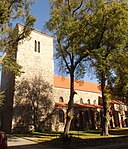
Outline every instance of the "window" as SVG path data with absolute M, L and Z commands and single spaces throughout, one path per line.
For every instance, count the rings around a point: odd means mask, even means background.
M 38 53 L 40 53 L 40 42 L 38 40 Z
M 38 44 L 36 40 L 35 39 L 35 45 L 34 49 L 35 47 L 35 52 L 41 53 L 40 52 L 40 42 L 38 40 Z M 37 52 L 37 50 L 38 50 L 38 51 Z
M 63 110 L 60 109 L 59 112 L 59 122 L 64 123 L 64 114 Z
M 88 99 L 87 103 L 90 104 L 91 104 L 90 99 Z
M 96 100 L 95 101 L 94 99 L 93 104 L 96 105 Z
M 37 52 L 37 41 L 35 39 L 35 52 Z
M 63 97 L 60 97 L 59 100 L 59 102 L 64 102 L 64 101 Z
M 98 103 L 99 105 L 103 105 L 102 97 L 98 96 Z
M 80 98 L 80 103 L 83 104 L 83 100 L 84 99 Z

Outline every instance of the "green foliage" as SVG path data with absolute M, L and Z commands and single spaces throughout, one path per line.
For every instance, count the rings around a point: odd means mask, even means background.
M 113 73 L 113 60 L 120 50 L 124 49 L 126 46 L 128 34 L 128 4 L 126 0 L 118 1 L 113 0 L 111 1 L 98 0 L 100 1 L 91 0 L 85 1 L 87 0 L 67 0 L 63 1 L 59 0 L 50 0 L 51 11 L 50 12 L 51 18 L 46 24 L 47 28 L 52 31 L 55 36 L 56 46 L 56 53 L 55 55 L 61 67 L 65 72 L 70 74 L 71 80 L 73 80 L 75 75 L 82 78 L 86 71 L 86 66 L 88 58 L 92 60 L 92 65 L 95 69 L 95 73 L 101 84 L 102 90 L 103 99 L 104 107 L 104 111 L 106 111 L 107 107 L 105 96 L 105 89 L 106 81 L 110 79 L 110 77 Z M 73 101 L 73 96 L 74 95 L 70 94 L 70 100 L 71 106 Z M 71 93 L 73 92 L 73 82 L 71 82 L 72 86 L 71 87 Z M 109 94 L 107 92 L 107 97 Z
M 126 102 L 128 99 L 128 80 L 127 82 L 128 78 L 128 52 L 126 47 L 125 50 L 119 51 L 118 54 L 115 55 L 115 59 L 113 59 L 113 64 L 114 72 L 115 76 L 114 74 L 111 78 L 111 85 L 110 83 L 111 89 L 111 93 L 113 96 L 113 98 L 122 100 L 122 101 Z
M 85 8 L 84 3 L 85 5 L 85 1 L 81 0 L 80 1 L 76 0 L 65 0 L 67 1 L 50 0 L 50 7 L 51 5 L 50 14 L 51 18 L 50 19 L 46 24 L 47 28 L 51 31 L 52 31 L 55 37 L 56 48 L 56 52 L 55 56 L 59 63 L 60 68 L 62 69 L 65 74 L 65 72 L 69 74 L 70 74 L 70 94 L 67 112 L 67 115 L 72 112 L 73 107 L 74 89 L 74 79 L 75 77 L 79 78 L 83 77 L 85 72 L 84 61 L 86 61 L 87 57 L 88 57 L 89 53 L 88 49 L 84 49 L 87 42 L 85 43 L 81 42 L 81 39 L 85 25 L 83 22 L 84 15 L 83 13 Z M 67 116 L 66 123 L 64 131 L 65 136 L 68 134 L 70 126 L 71 121 L 71 117 Z
M 19 41 L 29 36 L 35 21 L 35 19 L 30 13 L 30 4 L 32 4 L 32 1 L 30 0 L 3 0 L 5 1 L 0 0 L 0 51 L 5 52 L 6 52 L 6 55 L 2 63 L 4 67 L 16 74 L 19 75 L 19 72 L 21 67 L 17 64 L 16 60 L 15 55 L 17 49 L 17 45 Z M 20 21 L 21 19 L 24 24 L 24 28 L 22 32 L 19 35 L 18 30 L 18 29 L 13 26 L 14 23 L 18 21 L 18 18 Z
M 90 26 L 91 30 L 93 30 L 93 33 L 90 39 L 90 43 L 94 49 L 94 53 L 92 55 L 92 59 L 93 63 L 92 64 L 95 68 L 96 76 L 98 77 L 99 81 L 101 84 L 102 96 L 104 112 L 103 129 L 103 133 L 104 135 L 108 135 L 108 126 L 107 124 L 108 120 L 108 116 L 109 104 L 108 104 L 111 92 L 105 86 L 110 82 L 109 80 L 111 77 L 114 71 L 114 65 L 115 67 L 114 61 L 117 56 L 122 49 L 125 49 L 127 44 L 128 30 L 128 5 L 127 1 L 123 0 L 124 1 L 107 1 L 99 0 L 101 1 L 94 2 L 90 1 L 89 5 L 91 13 L 90 14 L 90 21 L 91 19 Z
M 128 27 L 128 5 L 127 1 L 123 0 L 124 1 L 109 1 L 105 2 L 101 0 L 96 3 L 92 3 L 92 0 L 89 4 L 90 9 L 91 8 L 91 19 L 90 27 L 92 31 L 93 29 L 93 35 L 90 41 L 90 45 L 92 43 L 93 48 L 95 49 L 92 58 L 93 63 L 92 64 L 95 68 L 95 73 L 101 84 L 104 83 L 101 81 L 105 81 L 105 85 L 107 85 L 106 82 L 112 87 L 113 81 L 120 82 L 121 82 L 121 77 L 123 82 L 122 83 L 126 81 L 127 79 L 127 68 L 126 70 L 127 64 L 126 65 L 127 58 L 123 58 L 126 56 L 126 52 L 124 52 L 128 50 L 123 50 L 127 47 Z M 120 81 L 119 80 L 118 81 L 119 77 L 116 76 L 120 76 Z
M 84 1 L 75 1 L 77 0 L 63 1 L 52 0 L 50 1 L 51 9 L 50 13 L 51 17 L 50 19 L 46 24 L 47 28 L 51 31 L 52 31 L 55 37 L 56 48 L 56 52 L 55 56 L 58 61 L 59 67 L 61 69 L 65 72 L 70 74 L 72 73 L 76 74 L 77 79 L 78 78 L 83 77 L 86 70 L 84 66 L 84 60 L 85 62 L 87 55 L 88 57 L 88 49 L 86 52 L 83 43 L 79 40 L 81 40 L 81 36 L 85 25 L 82 23 L 83 17 L 83 13 L 82 15 L 84 8 Z M 84 49 L 84 53 L 83 51 Z
M 42 118 L 44 119 L 51 111 L 53 107 L 53 104 L 51 99 L 52 91 L 52 86 L 51 86 L 45 81 L 38 77 L 33 78 L 35 79 L 29 80 L 24 80 L 24 78 L 21 82 L 17 82 L 16 84 L 15 93 L 15 102 L 14 113 L 14 117 L 17 123 L 16 125 L 16 129 L 18 125 L 19 128 L 20 126 L 19 130 L 25 128 L 28 130 L 31 125 L 33 125 L 36 132 L 38 129 Z
M 92 11 L 92 18 L 91 25 L 94 30 L 93 31 L 95 36 L 90 41 L 95 44 L 95 50 L 96 48 L 94 55 L 94 64 L 96 68 L 97 72 L 97 76 L 101 81 L 101 72 L 104 73 L 106 78 L 109 77 L 106 75 L 111 74 L 112 62 L 115 57 L 115 56 L 117 53 L 117 51 L 121 50 L 126 46 L 128 31 L 128 12 L 127 7 L 128 9 L 128 5 L 127 1 L 118 1 L 120 2 L 113 1 L 109 1 L 104 3 L 104 1 L 98 1 L 96 4 L 95 9 L 93 8 L 94 6 L 94 4 L 90 6 Z

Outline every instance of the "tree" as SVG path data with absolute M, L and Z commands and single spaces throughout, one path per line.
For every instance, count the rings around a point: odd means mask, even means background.
M 86 1 L 82 0 L 80 1 L 66 0 L 62 1 L 52 0 L 50 1 L 51 7 L 51 19 L 47 22 L 46 26 L 47 26 L 49 30 L 53 32 L 55 36 L 56 46 L 56 58 L 59 59 L 60 57 L 60 64 L 66 72 L 70 74 L 70 96 L 68 104 L 67 116 L 66 123 L 64 131 L 64 135 L 67 135 L 69 130 L 73 111 L 73 100 L 75 92 L 74 89 L 74 79 L 77 75 L 81 78 L 84 74 L 86 69 L 86 61 L 89 57 L 93 61 L 93 65 L 96 69 L 96 74 L 98 78 L 101 83 L 102 96 L 103 102 L 104 112 L 103 135 L 108 135 L 108 124 L 107 117 L 108 113 L 107 104 L 107 100 L 105 96 L 105 90 L 106 82 L 108 77 L 111 73 L 111 67 L 112 55 L 114 58 L 114 54 L 116 54 L 116 51 L 122 49 L 125 45 L 127 38 L 128 29 L 127 27 L 128 23 L 127 16 L 128 18 L 127 7 L 128 5 L 126 1 L 118 1 L 120 2 L 112 1 L 102 1 L 104 0 L 96 1 Z
M 42 119 L 45 119 L 51 112 L 53 108 L 53 104 L 51 100 L 52 94 L 52 86 L 47 82 L 43 80 L 39 77 L 35 77 L 34 79 L 28 80 L 23 80 L 16 82 L 16 89 L 14 107 L 14 118 L 16 123 L 14 129 L 14 131 L 28 131 L 30 126 L 34 126 L 34 130 L 37 131 L 40 129 L 40 124 L 42 121 Z
M 128 55 L 127 46 L 126 44 L 126 48 L 121 50 L 122 51 L 117 52 L 119 53 L 115 55 L 115 59 L 113 59 L 113 70 L 114 74 L 110 79 L 109 84 L 113 98 L 120 100 L 126 103 L 128 102 L 128 80 L 127 82 L 128 78 L 128 61 L 127 63 Z
M 7 77 L 7 80 L 9 80 L 9 82 L 6 81 L 6 86 L 4 81 L 3 83 L 2 81 L 1 89 L 5 94 L 5 98 L 4 103 L 2 107 L 1 122 L 1 129 L 8 133 L 10 133 L 11 132 L 13 108 L 14 85 L 15 83 L 15 75 L 20 75 L 21 72 L 20 71 L 21 66 L 16 62 L 16 53 L 18 42 L 28 37 L 31 31 L 35 21 L 35 19 L 30 13 L 30 4 L 32 3 L 31 0 L 0 0 L 0 52 L 1 50 L 4 54 L 4 56 L 2 60 L 2 76 L 4 71 L 4 77 Z M 20 20 L 24 25 L 22 31 L 19 32 L 18 28 L 13 26 L 15 25 L 14 24 Z
M 32 28 L 29 27 L 33 27 L 35 20 L 35 19 L 30 13 L 30 7 L 29 7 L 32 2 L 31 0 L 3 0 L 5 1 L 0 0 L 0 39 L 0 51 L 4 52 L 6 55 L 4 58 L 3 62 L 4 68 L 8 69 L 8 70 L 13 72 L 16 74 L 20 74 L 18 73 L 21 67 L 16 63 L 15 59 L 15 55 L 16 47 L 19 41 L 29 36 L 30 33 L 32 29 Z M 23 21 L 24 25 L 23 31 L 19 33 L 17 27 L 16 29 L 13 25 L 18 19 Z
M 104 113 L 103 118 L 103 135 L 108 135 L 108 116 L 109 112 L 108 105 L 108 100 L 106 95 L 104 94 L 108 93 L 106 86 L 110 76 L 113 74 L 113 59 L 115 59 L 115 55 L 117 55 L 119 51 L 125 48 L 127 42 L 128 30 L 128 5 L 127 1 L 105 1 L 105 2 L 102 0 L 95 2 L 90 1 L 91 15 L 92 19 L 90 26 L 93 30 L 94 35 L 92 39 L 91 37 L 90 44 L 94 45 L 95 51 L 92 56 L 93 64 L 94 68 L 95 66 L 96 74 L 101 84 L 102 97 Z
M 55 56 L 59 63 L 59 65 L 66 73 L 70 75 L 70 95 L 68 105 L 67 113 L 66 122 L 64 130 L 64 136 L 67 136 L 69 132 L 71 121 L 73 117 L 73 103 L 74 103 L 73 99 L 76 92 L 75 93 L 74 86 L 74 80 L 76 77 L 79 78 L 83 77 L 86 70 L 85 63 L 90 51 L 86 47 L 88 44 L 88 38 L 90 33 L 89 28 L 85 28 L 87 25 L 85 20 L 86 16 L 88 19 L 88 13 L 89 9 L 87 7 L 86 9 L 85 0 L 79 0 L 81 1 L 75 0 L 50 0 L 50 4 L 51 8 L 50 13 L 51 17 L 49 21 L 46 24 L 47 28 L 51 31 L 52 31 L 55 37 L 56 48 L 56 52 Z M 84 34 L 84 42 L 81 41 L 83 36 L 83 32 Z

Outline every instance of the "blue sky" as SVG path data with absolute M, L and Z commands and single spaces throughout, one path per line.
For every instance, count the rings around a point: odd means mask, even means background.
M 31 7 L 31 13 L 35 18 L 36 16 L 36 22 L 34 28 L 35 26 L 35 29 L 39 30 L 43 30 L 44 28 L 42 27 L 46 24 L 44 23 L 49 20 L 50 16 L 50 8 L 49 3 L 48 1 L 50 0 L 35 0 L 35 2 Z M 87 74 L 84 79 L 87 81 L 96 82 L 98 81 L 94 78 L 94 76 L 90 74 L 91 75 Z M 58 73 L 55 69 L 55 75 L 59 74 Z
M 49 4 L 48 1 L 50 0 L 35 0 L 35 2 L 31 7 L 31 14 L 36 17 L 36 19 L 35 28 L 39 30 L 43 30 L 43 26 L 45 23 L 45 22 L 49 20 L 50 16 L 49 14 L 50 10 Z

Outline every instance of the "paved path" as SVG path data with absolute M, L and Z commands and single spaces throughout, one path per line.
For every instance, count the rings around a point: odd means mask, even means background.
M 8 148 L 11 149 L 53 149 L 51 148 L 46 148 L 46 146 L 39 144 L 36 143 L 36 142 L 28 140 L 29 139 L 18 137 L 9 137 L 8 140 Z
M 15 146 L 28 145 L 37 144 L 35 142 L 27 140 L 22 138 L 16 137 L 9 137 L 8 140 L 8 146 Z

